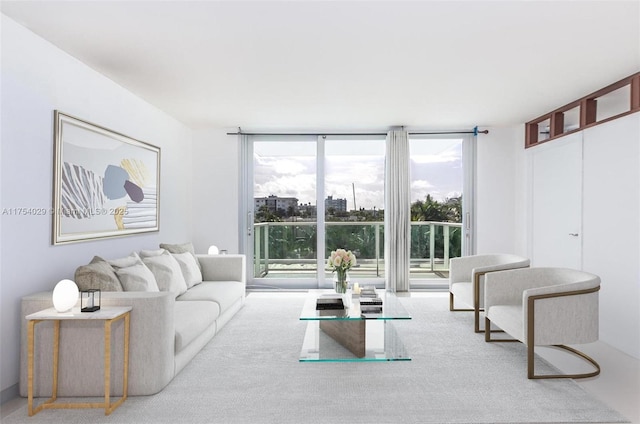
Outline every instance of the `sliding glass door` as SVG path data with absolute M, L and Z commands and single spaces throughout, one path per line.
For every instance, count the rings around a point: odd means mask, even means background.
M 384 160 L 384 137 L 257 136 L 245 139 L 246 197 L 244 206 L 248 224 L 242 231 L 244 250 L 252 264 L 248 279 L 250 288 L 327 288 L 332 286 L 333 277 L 330 270 L 326 268 L 326 259 L 332 250 L 340 248 L 352 250 L 358 258 L 358 266 L 350 272 L 360 282 L 384 286 L 383 250 Z
M 308 288 L 317 287 L 318 269 L 317 241 L 318 237 L 317 207 L 318 145 L 315 137 L 256 137 L 249 141 L 252 152 L 250 167 L 252 177 L 249 182 L 246 245 L 254 251 L 247 258 L 252 258 L 253 268 L 248 279 L 251 286 L 262 288 Z
M 449 259 L 462 256 L 464 235 L 463 219 L 465 215 L 463 208 L 467 199 L 462 192 L 472 192 L 465 185 L 465 164 L 462 153 L 465 149 L 465 138 L 461 136 L 451 136 L 431 135 L 431 136 L 410 136 L 411 192 L 411 225 L 410 278 L 412 288 L 442 285 L 448 277 Z
M 385 138 L 327 137 L 325 141 L 324 156 L 324 229 L 325 239 L 324 258 L 327 258 L 330 252 L 339 248 L 350 250 L 356 255 L 358 265 L 349 271 L 351 279 L 360 283 L 373 284 L 384 287 L 384 178 L 385 156 Z M 325 271 L 325 281 L 332 281 L 331 271 Z

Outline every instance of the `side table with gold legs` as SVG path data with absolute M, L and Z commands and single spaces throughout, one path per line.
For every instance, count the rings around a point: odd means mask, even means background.
M 97 311 L 89 313 L 85 312 L 80 312 L 79 308 L 75 308 L 71 311 L 66 313 L 58 313 L 53 307 L 25 316 L 28 321 L 28 341 L 27 355 L 28 367 L 27 371 L 28 389 L 28 415 L 31 416 L 44 409 L 68 409 L 91 408 L 103 408 L 107 416 L 127 399 L 130 313 L 133 307 L 104 307 Z M 55 403 L 57 396 L 60 331 L 60 321 L 73 321 L 76 320 L 104 320 L 104 402 L 92 403 Z M 34 360 L 35 328 L 38 323 L 43 321 L 53 321 L 54 325 L 53 344 L 53 375 L 52 394 L 50 398 L 34 408 L 33 404 Z M 124 357 L 123 396 L 115 402 L 110 400 L 111 366 L 111 327 L 113 323 L 124 319 Z

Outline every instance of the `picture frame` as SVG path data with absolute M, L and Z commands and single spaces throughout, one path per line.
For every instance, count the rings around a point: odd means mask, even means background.
M 54 114 L 54 145 L 53 232 L 52 243 L 56 245 L 159 231 L 160 191 L 160 148 L 56 110 Z

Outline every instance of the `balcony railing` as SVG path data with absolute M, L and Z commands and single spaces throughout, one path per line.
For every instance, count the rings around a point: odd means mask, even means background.
M 282 278 L 307 276 L 313 279 L 318 271 L 317 254 L 317 224 L 313 222 L 267 222 L 254 224 L 254 277 L 261 278 L 277 277 Z M 449 258 L 461 256 L 462 224 L 456 222 L 411 222 L 410 278 L 448 278 Z M 322 256 L 325 260 L 333 249 L 344 248 L 353 251 L 357 257 L 357 266 L 350 270 L 350 274 L 363 278 L 384 278 L 384 222 L 326 222 L 325 251 Z M 322 269 L 328 276 L 332 270 Z

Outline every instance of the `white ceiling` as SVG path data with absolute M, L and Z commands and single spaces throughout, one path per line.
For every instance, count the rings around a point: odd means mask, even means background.
M 523 123 L 628 76 L 640 70 L 640 1 L 304 1 L 80 1 L 1 1 L 1 12 L 192 128 L 218 127 L 359 129 L 401 125 L 417 128 L 465 128 Z

